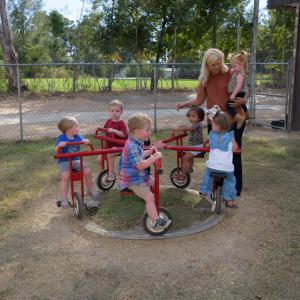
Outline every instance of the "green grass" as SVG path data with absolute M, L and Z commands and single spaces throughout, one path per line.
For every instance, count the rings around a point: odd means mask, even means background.
M 49 186 L 55 186 L 59 183 L 55 174 L 57 174 L 54 161 L 52 158 L 53 150 L 53 140 L 42 140 L 38 142 L 18 143 L 0 143 L 0 162 L 1 166 L 0 181 L 0 225 L 17 216 L 28 203 L 35 199 L 40 197 Z
M 22 80 L 24 84 L 29 88 L 29 92 L 36 93 L 47 92 L 54 93 L 59 92 L 64 93 L 73 92 L 73 78 L 34 78 L 36 79 L 23 78 Z M 102 91 L 104 86 L 107 86 L 107 80 L 102 78 L 80 77 L 76 82 L 75 91 L 94 92 Z M 132 79 L 114 79 L 112 86 L 112 91 L 117 91 L 136 90 L 136 78 Z M 186 79 L 180 79 L 175 81 L 175 89 L 192 89 L 196 87 L 198 83 L 198 80 Z M 164 79 L 158 81 L 158 89 L 166 90 L 170 90 L 172 87 L 172 83 L 171 79 Z M 7 92 L 7 80 L 0 80 L 0 92 Z M 149 79 L 143 80 L 143 89 L 149 90 L 151 81 L 149 77 Z

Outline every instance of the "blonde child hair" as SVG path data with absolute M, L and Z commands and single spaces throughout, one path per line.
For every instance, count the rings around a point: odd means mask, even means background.
M 230 118 L 228 114 L 225 112 L 222 111 L 218 112 L 216 116 L 213 118 L 213 122 L 219 126 L 221 130 L 221 133 L 227 132 L 230 129 L 231 125 Z
M 123 102 L 119 100 L 116 99 L 109 102 L 109 110 L 111 106 L 116 106 L 120 107 L 123 112 Z
M 58 128 L 61 132 L 65 134 L 66 131 L 70 128 L 75 127 L 73 126 L 78 126 L 79 123 L 76 118 L 75 118 L 71 116 L 66 116 L 62 118 L 57 125 Z
M 218 60 L 220 60 L 221 64 L 221 72 L 225 74 L 228 70 L 228 68 L 224 61 L 224 54 L 220 50 L 215 48 L 212 48 L 207 50 L 204 54 L 202 61 L 201 70 L 199 78 L 200 83 L 204 86 L 206 86 L 210 74 L 208 66 L 212 64 Z
M 146 125 L 150 123 L 151 125 L 152 121 L 151 118 L 147 114 L 141 113 L 136 113 L 138 114 L 131 115 L 128 120 L 128 127 L 131 134 L 135 129 L 143 129 Z
M 243 64 L 245 73 L 249 72 L 248 71 L 248 57 L 247 52 L 242 50 L 239 54 L 229 54 L 228 58 L 231 64 L 235 61 L 239 61 L 238 62 Z

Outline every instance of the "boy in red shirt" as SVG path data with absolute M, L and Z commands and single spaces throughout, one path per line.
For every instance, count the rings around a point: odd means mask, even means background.
M 108 129 L 106 136 L 111 138 L 127 140 L 128 136 L 128 131 L 125 122 L 121 119 L 121 115 L 123 112 L 123 103 L 118 100 L 112 100 L 109 104 L 109 110 L 110 118 L 105 122 L 104 127 Z M 116 178 L 114 171 L 114 158 L 116 154 L 112 153 L 107 155 L 108 161 L 108 165 L 109 171 L 107 179 L 109 181 L 114 181 Z M 115 143 L 107 142 L 107 148 L 120 147 L 120 145 Z M 101 170 L 102 162 L 102 155 L 98 155 L 98 161 Z

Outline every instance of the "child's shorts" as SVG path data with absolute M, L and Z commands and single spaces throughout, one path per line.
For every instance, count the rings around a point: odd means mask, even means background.
M 58 164 L 60 171 L 61 172 L 69 171 L 70 169 L 69 165 L 69 161 L 63 161 Z M 72 169 L 74 170 L 78 170 L 79 172 L 80 168 L 80 160 L 73 160 L 72 163 Z M 83 168 L 89 167 L 87 166 L 89 165 L 85 162 L 83 162 Z
M 134 192 L 137 196 L 144 199 L 146 192 L 147 194 L 150 190 L 150 184 L 149 186 L 141 184 L 142 185 L 136 185 L 132 184 L 127 187 Z M 153 186 L 154 181 L 152 177 L 150 177 L 151 185 Z
M 188 151 L 194 156 L 196 156 L 202 152 L 192 151 Z M 193 145 L 190 147 L 203 147 L 203 144 L 199 144 L 201 145 Z
M 134 192 L 137 196 L 144 199 L 147 192 L 148 193 L 150 191 L 150 187 L 148 186 L 149 187 L 142 185 L 129 185 L 128 188 Z

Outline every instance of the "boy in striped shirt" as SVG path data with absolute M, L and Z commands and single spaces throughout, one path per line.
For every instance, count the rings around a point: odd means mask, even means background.
M 129 117 L 128 122 L 128 126 L 130 134 L 123 149 L 119 163 L 119 171 L 120 189 L 122 190 L 128 188 L 145 201 L 146 205 L 146 210 L 153 224 L 153 227 L 161 227 L 166 228 L 170 226 L 171 220 L 160 218 L 155 207 L 154 196 L 150 188 L 153 184 L 153 180 L 146 171 L 146 169 L 162 156 L 161 152 L 158 152 L 156 147 L 152 147 L 148 150 L 144 151 L 143 148 L 144 141 L 148 140 L 151 134 L 151 118 L 147 115 L 140 112 Z M 145 157 L 149 157 L 146 160 Z

